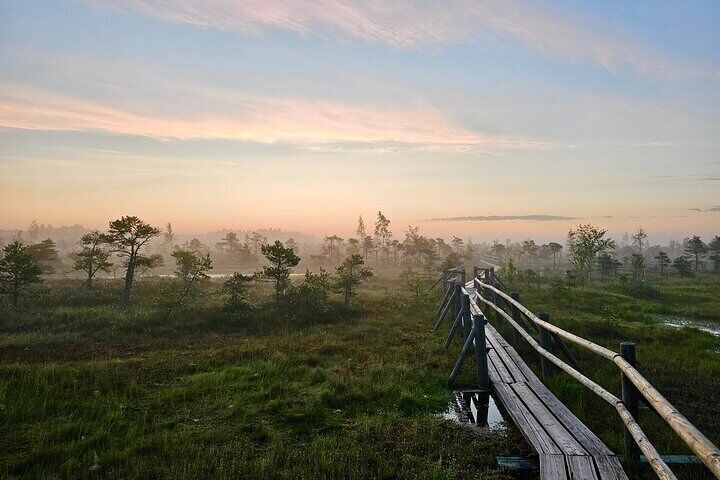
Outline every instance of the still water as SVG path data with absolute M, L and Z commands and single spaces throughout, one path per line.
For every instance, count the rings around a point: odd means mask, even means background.
M 481 393 L 469 391 L 457 391 L 454 395 L 452 400 L 446 412 L 442 414 L 442 417 L 456 422 L 462 424 L 472 425 L 481 428 L 493 429 L 503 424 L 504 420 L 492 396 L 485 393 Z

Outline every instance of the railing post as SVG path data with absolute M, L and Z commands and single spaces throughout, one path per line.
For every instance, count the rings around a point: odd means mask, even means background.
M 636 388 L 630 380 L 625 375 L 621 373 L 622 393 L 622 400 L 628 410 L 637 422 L 639 414 L 638 401 L 638 392 Z M 626 462 L 634 465 L 638 463 L 640 459 L 640 454 L 639 449 L 628 429 L 624 427 L 624 455 Z M 620 354 L 631 366 L 636 367 L 636 344 L 633 342 L 622 342 L 620 345 Z
M 519 309 L 516 305 L 512 304 L 511 309 L 512 317 L 515 322 L 519 324 L 522 322 L 521 313 Z M 514 300 L 520 304 L 520 292 L 511 292 L 510 296 Z M 513 341 L 517 346 L 518 342 L 517 335 L 517 331 L 514 327 L 512 330 L 513 337 Z
M 452 318 L 455 319 L 460 312 L 462 305 L 462 286 L 457 282 L 453 283 L 451 288 L 454 288 L 454 297 L 452 309 Z
M 443 286 L 442 290 L 444 294 L 447 293 L 447 287 L 448 289 L 447 280 L 447 270 L 445 269 L 443 269 L 442 274 L 442 286 Z
M 539 342 L 541 347 L 549 352 L 554 354 L 554 350 L 553 346 L 551 333 L 540 325 L 539 326 Z M 542 356 L 541 357 L 541 366 L 543 381 L 546 381 L 552 377 L 555 373 L 555 368 L 551 361 Z M 539 318 L 545 322 L 549 322 L 549 314 L 545 313 L 539 313 Z
M 484 283 L 489 285 L 494 286 L 493 281 L 492 268 L 487 268 L 489 269 L 484 269 Z M 494 292 L 488 289 L 484 291 L 484 298 L 496 305 Z M 498 317 L 492 308 L 487 309 L 488 319 L 492 318 L 497 322 Z
M 462 319 L 461 324 L 463 329 L 461 330 L 463 338 L 467 338 L 471 330 L 472 326 L 471 321 L 472 318 L 470 304 L 470 297 L 466 294 L 462 294 Z
M 475 342 L 476 366 L 479 389 L 489 392 L 491 388 L 488 367 L 487 349 L 486 345 L 485 326 L 488 323 L 482 314 L 473 316 L 473 327 L 472 329 L 475 333 Z
M 478 275 L 479 267 L 475 266 L 473 268 L 473 279 L 477 278 Z
M 465 269 L 464 269 L 460 271 L 461 285 L 463 285 L 463 287 L 466 283 L 466 273 Z

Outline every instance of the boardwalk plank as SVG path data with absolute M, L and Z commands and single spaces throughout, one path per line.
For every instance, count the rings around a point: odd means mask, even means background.
M 525 438 L 535 449 L 539 454 L 549 454 L 562 455 L 563 453 L 527 409 L 522 402 L 518 401 L 517 396 L 510 387 L 502 383 L 493 384 L 496 393 L 502 403 Z
M 540 455 L 539 459 L 540 467 L 540 477 L 544 480 L 568 480 L 565 457 L 562 455 Z
M 605 455 L 594 456 L 595 463 L 599 472 L 600 479 L 605 480 L 628 480 L 628 478 L 624 471 L 618 458 L 613 455 L 603 456 Z
M 494 349 L 488 350 L 488 356 L 489 362 L 492 362 L 500 377 L 502 382 L 506 384 L 511 384 L 515 382 L 515 380 L 509 372 L 503 363 L 500 359 L 498 352 Z
M 526 378 L 524 373 L 519 369 L 516 360 L 510 357 L 506 351 L 505 347 L 502 347 L 497 341 L 497 337 L 494 335 L 488 335 L 487 338 L 497 354 L 499 358 L 503 363 L 504 367 L 513 378 L 515 382 L 524 382 Z
M 575 480 L 596 480 L 598 479 L 592 457 L 586 456 L 576 456 L 572 455 L 567 457 L 570 476 L 570 479 Z
M 588 455 L 588 453 L 576 439 L 569 433 L 567 429 L 545 406 L 537 397 L 533 391 L 524 383 L 515 383 L 511 387 L 544 429 L 549 437 L 555 441 L 565 454 L 578 456 L 583 455 Z
M 568 429 L 590 454 L 597 455 L 614 456 L 613 452 L 609 450 L 605 444 L 586 426 L 558 399 L 540 381 L 523 361 L 512 347 L 505 349 L 509 357 L 513 359 L 518 368 L 524 375 L 524 377 L 529 385 L 544 404 Z

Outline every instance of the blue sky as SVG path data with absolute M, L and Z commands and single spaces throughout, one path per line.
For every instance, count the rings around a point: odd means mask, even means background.
M 21 228 L 32 220 L 102 226 L 111 217 L 132 212 L 156 223 L 171 221 L 182 231 L 280 226 L 316 233 L 350 233 L 355 217 L 385 210 L 400 231 L 411 222 L 431 234 L 459 233 L 481 239 L 533 236 L 560 237 L 573 223 L 592 221 L 620 234 L 641 225 L 659 237 L 717 233 L 720 219 L 720 2 L 451 1 L 447 2 L 214 1 L 191 0 L 172 2 L 156 0 L 0 0 L 0 228 Z M 423 221 L 428 218 L 518 216 L 516 220 Z M 522 220 L 524 215 L 548 215 L 555 220 Z

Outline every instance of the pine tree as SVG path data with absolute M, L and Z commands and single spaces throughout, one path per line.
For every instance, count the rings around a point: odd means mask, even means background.
M 700 258 L 707 253 L 707 247 L 704 243 L 699 236 L 696 235 L 689 239 L 685 248 L 685 252 L 689 254 L 694 257 L 694 271 L 697 272 L 699 268 Z
M 275 283 L 275 298 L 276 304 L 280 302 L 281 295 L 286 291 L 289 285 L 289 278 L 293 267 L 297 266 L 300 260 L 293 250 L 285 246 L 280 241 L 276 241 L 271 245 L 261 245 L 261 252 L 272 265 L 263 267 L 262 276 L 273 279 Z
M 355 293 L 355 289 L 357 285 L 370 278 L 373 274 L 371 270 L 364 267 L 364 260 L 362 256 L 358 255 L 351 255 L 344 260 L 336 269 L 337 277 L 337 285 L 343 294 L 346 303 L 349 303 L 351 298 Z
M 657 262 L 658 266 L 660 270 L 660 274 L 662 277 L 665 267 L 669 266 L 671 262 L 671 261 L 668 255 L 663 251 L 659 251 L 657 255 L 654 257 Z
M 84 285 L 91 289 L 93 279 L 98 272 L 109 272 L 110 268 L 113 264 L 108 261 L 110 254 L 105 247 L 105 236 L 96 230 L 82 236 L 80 242 L 80 250 L 73 255 L 75 259 L 73 267 L 74 271 L 81 271 L 88 275 Z
M 42 281 L 40 277 L 42 269 L 28 251 L 28 247 L 19 241 L 15 241 L 2 248 L 3 255 L 0 259 L 0 290 L 10 295 L 11 302 L 13 306 L 17 306 L 20 293 L 24 288 L 34 283 L 39 283 Z

